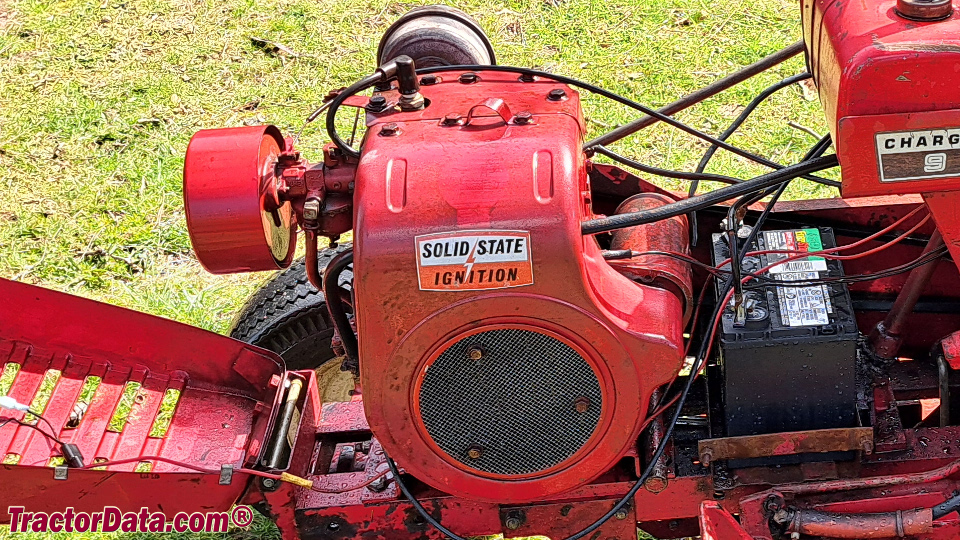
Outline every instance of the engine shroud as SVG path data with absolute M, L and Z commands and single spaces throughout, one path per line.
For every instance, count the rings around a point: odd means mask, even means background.
M 683 302 L 673 293 L 629 281 L 603 260 L 596 240 L 580 234 L 580 222 L 591 215 L 585 156 L 581 151 L 584 123 L 577 91 L 552 81 L 521 82 L 515 73 L 480 72 L 476 81 L 457 72 L 438 73 L 439 83 L 420 88 L 429 105 L 423 111 L 371 114 L 356 181 L 355 291 L 365 412 L 371 428 L 387 453 L 423 482 L 448 493 L 486 501 L 523 502 L 569 490 L 598 477 L 635 449 L 637 435 L 653 389 L 671 380 L 682 361 Z

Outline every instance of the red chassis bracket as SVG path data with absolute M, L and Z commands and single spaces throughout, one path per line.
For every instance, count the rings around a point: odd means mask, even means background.
M 284 364 L 274 354 L 216 334 L 168 320 L 21 283 L 0 279 L 0 357 L 6 373 L 17 372 L 7 395 L 29 405 L 54 381 L 47 407 L 41 411 L 61 440 L 78 445 L 86 463 L 131 460 L 99 470 L 60 469 L 57 480 L 52 464 L 60 455 L 59 447 L 33 429 L 9 422 L 0 426 L 0 450 L 7 459 L 0 469 L 0 521 L 9 522 L 8 506 L 24 506 L 27 511 L 61 511 L 71 506 L 77 511 L 102 511 L 104 506 L 115 506 L 124 511 L 137 511 L 142 507 L 164 512 L 171 520 L 177 512 L 228 510 L 248 486 L 249 476 L 238 472 L 221 480 L 222 467 L 237 469 L 255 464 L 271 427 Z M 163 399 L 172 389 L 181 392 L 165 434 L 154 429 Z M 97 386 L 84 414 L 75 428 L 67 423 L 84 386 Z M 126 389 L 137 388 L 130 413 L 118 425 L 115 417 Z M 203 474 L 168 462 L 150 460 L 154 455 L 208 471 Z M 23 413 L 3 409 L 0 417 L 23 420 Z
M 744 530 L 732 515 L 725 510 L 715 501 L 706 501 L 701 504 L 699 523 L 703 540 L 753 540 L 751 536 Z

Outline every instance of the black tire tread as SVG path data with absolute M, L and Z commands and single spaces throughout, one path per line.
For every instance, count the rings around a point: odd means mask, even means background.
M 305 260 L 298 259 L 288 268 L 276 274 L 249 298 L 232 323 L 230 333 L 231 337 L 281 354 L 302 341 L 327 331 L 332 335 L 333 326 L 329 318 L 323 292 L 316 290 L 306 277 Z M 318 259 L 321 272 L 335 256 L 352 248 L 351 244 L 342 244 L 337 247 L 319 250 Z M 297 369 L 317 366 L 304 366 L 290 358 L 285 358 L 290 368 Z M 349 272 L 344 272 L 343 281 L 350 279 Z M 322 356 L 318 360 L 317 365 L 328 359 Z

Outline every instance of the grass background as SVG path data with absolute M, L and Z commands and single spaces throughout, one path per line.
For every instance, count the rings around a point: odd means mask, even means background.
M 372 71 L 378 38 L 394 19 L 419 2 L 369 0 L 0 0 L 0 223 L 0 275 L 137 309 L 222 332 L 244 300 L 268 275 L 210 276 L 201 269 L 191 251 L 183 215 L 181 176 L 184 151 L 191 135 L 198 129 L 272 122 L 287 132 L 295 130 L 329 90 L 346 85 Z M 465 0 L 451 3 L 475 16 L 493 41 L 500 63 L 536 67 L 581 78 L 658 107 L 800 38 L 799 3 L 794 0 L 516 0 Z M 821 111 L 812 91 L 797 84 L 772 97 L 731 141 L 781 162 L 796 162 L 816 138 L 789 123 L 826 133 Z M 677 131 L 658 125 L 620 142 L 615 148 L 653 165 L 692 171 L 706 146 Z M 678 116 L 710 133 L 719 133 L 761 88 L 805 69 L 799 57 Z M 591 138 L 634 117 L 632 111 L 587 95 L 585 106 Z M 721 151 L 708 170 L 744 177 L 760 174 L 763 169 Z M 324 137 L 317 125 L 306 132 L 300 150 L 317 160 Z M 833 196 L 833 191 L 800 181 L 788 192 L 789 197 Z M 253 44 L 252 37 L 284 44 L 295 54 L 271 54 Z M 238 537 L 268 537 L 270 526 L 260 522 L 253 531 L 230 533 Z

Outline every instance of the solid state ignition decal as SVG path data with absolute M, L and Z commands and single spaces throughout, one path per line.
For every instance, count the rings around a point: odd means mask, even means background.
M 529 232 L 525 231 L 462 231 L 422 235 L 415 238 L 420 289 L 438 291 L 461 290 L 482 290 L 525 286 L 533 283 L 533 275 Z

